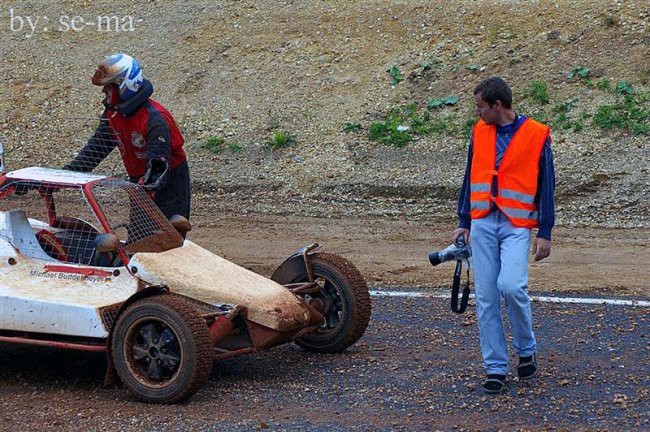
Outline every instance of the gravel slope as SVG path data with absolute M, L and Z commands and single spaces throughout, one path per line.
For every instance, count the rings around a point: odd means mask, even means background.
M 87 80 L 99 60 L 108 53 L 125 50 L 141 60 L 146 74 L 156 85 L 155 97 L 169 106 L 185 132 L 196 194 L 195 207 L 210 207 L 212 202 L 225 200 L 234 211 L 334 215 L 366 215 L 428 219 L 434 216 L 453 216 L 454 202 L 464 168 L 466 140 L 459 135 L 431 135 L 399 149 L 368 141 L 366 128 L 392 106 L 415 101 L 421 107 L 433 97 L 460 95 L 459 106 L 432 113 L 433 117 L 455 113 L 459 119 L 470 117 L 473 85 L 489 75 L 503 75 L 515 89 L 515 104 L 522 112 L 554 120 L 553 106 L 571 101 L 574 105 L 569 118 L 592 115 L 599 104 L 614 102 L 616 96 L 577 79 L 567 80 L 566 73 L 577 66 L 590 67 L 592 79 L 628 80 L 638 92 L 648 92 L 650 44 L 648 4 L 643 1 L 612 2 L 577 0 L 526 2 L 497 1 L 473 2 L 388 1 L 364 2 L 330 1 L 194 1 L 184 2 L 152 1 L 114 1 L 110 5 L 78 1 L 54 2 L 20 2 L 13 14 L 56 17 L 78 15 L 88 20 L 101 14 L 133 17 L 134 32 L 102 31 L 87 26 L 81 31 L 36 30 L 32 36 L 9 30 L 9 8 L 0 11 L 3 25 L 0 132 L 5 138 L 11 168 L 37 164 L 59 166 L 72 157 L 95 125 L 93 120 L 64 120 L 67 116 L 93 118 L 99 114 L 100 93 Z M 557 173 L 559 224 L 648 227 L 648 137 L 597 129 L 586 116 L 582 132 L 555 128 L 553 134 Z M 296 136 L 297 144 L 274 152 L 266 146 L 274 130 L 285 130 Z M 241 152 L 214 154 L 201 146 L 214 135 L 241 147 Z M 549 104 L 542 106 L 525 96 L 533 79 L 548 83 Z M 395 64 L 402 70 L 405 80 L 392 87 L 387 70 Z M 348 122 L 359 122 L 365 130 L 347 135 L 339 131 Z M 102 167 L 105 172 L 122 172 L 115 156 Z M 434 65 L 424 71 L 422 61 Z

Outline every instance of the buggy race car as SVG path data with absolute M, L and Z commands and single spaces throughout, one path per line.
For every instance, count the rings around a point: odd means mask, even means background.
M 98 175 L 34 167 L 17 170 L 0 176 L 0 341 L 107 353 L 108 364 L 106 382 L 119 378 L 140 400 L 157 403 L 176 403 L 194 394 L 209 377 L 213 361 L 249 353 L 292 341 L 310 352 L 338 353 L 356 342 L 365 332 L 371 311 L 367 284 L 357 269 L 343 257 L 319 251 L 318 244 L 305 247 L 288 257 L 269 279 L 232 263 L 184 238 L 191 226 L 185 218 L 173 217 L 168 221 L 141 187 L 125 180 Z

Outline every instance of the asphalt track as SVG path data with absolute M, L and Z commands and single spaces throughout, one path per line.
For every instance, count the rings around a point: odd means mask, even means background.
M 642 305 L 534 302 L 535 329 L 539 342 L 540 376 L 530 382 L 519 382 L 511 375 L 505 395 L 484 395 L 479 384 L 483 378 L 473 306 L 462 316 L 450 313 L 448 299 L 433 291 L 417 291 L 420 295 L 403 295 L 405 289 L 386 297 L 385 290 L 374 294 L 371 325 L 361 341 L 344 353 L 336 355 L 315 355 L 302 351 L 294 345 L 285 345 L 266 352 L 215 363 L 210 381 L 188 402 L 173 406 L 144 405 L 133 400 L 124 387 L 101 387 L 105 361 L 101 355 L 5 344 L 0 346 L 0 430 L 292 430 L 650 430 L 650 308 Z

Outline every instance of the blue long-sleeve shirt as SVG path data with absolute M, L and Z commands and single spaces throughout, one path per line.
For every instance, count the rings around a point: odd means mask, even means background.
M 555 208 L 554 199 L 555 177 L 553 157 L 550 137 L 548 137 L 542 150 L 539 163 L 538 185 L 535 200 L 537 206 L 539 227 L 537 236 L 551 241 L 551 232 L 555 222 Z M 471 225 L 470 208 L 470 175 L 473 153 L 473 140 L 470 139 L 466 169 L 458 203 L 459 227 L 469 229 Z M 511 125 L 497 126 L 496 169 L 499 168 L 502 158 L 514 134 L 526 117 L 519 114 Z M 492 188 L 493 196 L 497 189 L 496 176 Z

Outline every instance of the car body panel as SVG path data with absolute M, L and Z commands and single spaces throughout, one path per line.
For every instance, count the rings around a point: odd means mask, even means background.
M 101 321 L 100 307 L 123 302 L 137 291 L 138 281 L 124 268 L 102 268 L 67 264 L 59 266 L 52 266 L 42 261 L 19 254 L 5 239 L 0 238 L 0 318 L 0 329 L 6 330 L 101 338 L 108 336 L 108 330 Z M 10 257 L 15 264 L 9 264 Z
M 136 269 L 135 276 L 150 284 L 168 285 L 173 292 L 213 304 L 231 303 L 241 305 L 248 309 L 247 316 L 249 320 L 278 331 L 284 332 L 308 325 L 310 318 L 309 311 L 302 300 L 294 295 L 282 285 L 235 264 L 197 245 L 186 239 L 182 247 L 156 253 L 137 253 L 131 258 L 129 266 Z

